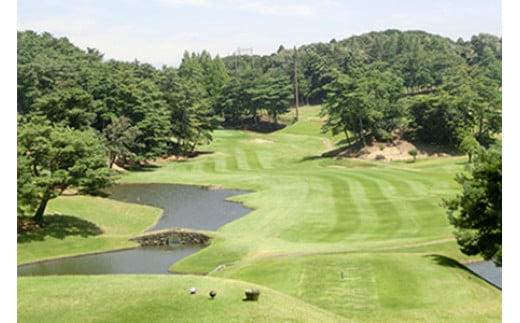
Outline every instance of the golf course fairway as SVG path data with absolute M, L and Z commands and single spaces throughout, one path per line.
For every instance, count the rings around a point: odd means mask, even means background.
M 160 161 L 151 170 L 124 172 L 121 182 L 189 184 L 247 190 L 252 192 L 231 198 L 254 210 L 247 215 L 226 225 L 211 234 L 213 238 L 210 246 L 174 264 L 171 271 L 187 273 L 204 273 L 208 275 L 114 275 L 18 277 L 18 322 L 451 322 L 502 322 L 502 292 L 459 265 L 459 261 L 477 259 L 465 256 L 459 251 L 441 203 L 443 198 L 453 197 L 460 189 L 454 178 L 466 166 L 466 156 L 420 158 L 415 161 L 371 161 L 322 157 L 323 153 L 337 149 L 343 138 L 322 134 L 318 107 L 303 107 L 299 121 L 271 134 L 232 130 L 215 130 L 213 143 L 198 148 L 205 153 L 185 161 Z M 161 214 L 160 209 L 99 198 L 64 196 L 49 202 L 47 215 L 64 214 L 93 223 L 103 231 L 99 234 L 59 237 L 47 236 L 42 239 L 18 244 L 18 263 L 57 257 L 119 249 L 134 246 L 128 239 L 152 226 Z M 246 288 L 258 288 L 261 292 L 258 302 L 243 301 Z M 214 300 L 208 297 L 209 290 L 218 292 Z M 200 291 L 195 295 L 188 294 L 191 286 Z

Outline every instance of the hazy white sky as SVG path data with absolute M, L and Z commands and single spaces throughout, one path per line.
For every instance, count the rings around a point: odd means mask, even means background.
M 212 55 L 228 56 L 238 48 L 252 48 L 255 54 L 272 54 L 281 45 L 287 48 L 315 42 L 327 42 L 334 38 L 338 40 L 372 31 L 380 31 L 392 28 L 403 30 L 421 30 L 455 39 L 462 38 L 467 40 L 473 35 L 483 32 L 502 36 L 501 21 L 502 5 L 500 0 L 437 0 L 433 1 L 403 0 L 369 0 L 365 1 L 311 0 L 108 0 L 18 0 L 17 5 L 17 30 L 47 31 L 57 37 L 66 37 L 79 48 L 96 48 L 108 58 L 130 61 L 137 60 L 159 66 L 163 64 L 178 66 L 184 51 L 199 52 L 206 48 Z

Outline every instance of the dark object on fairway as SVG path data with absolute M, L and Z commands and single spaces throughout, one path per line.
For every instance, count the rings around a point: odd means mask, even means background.
M 246 297 L 245 301 L 257 301 L 260 293 L 259 289 L 248 289 L 244 291 L 246 292 L 245 293 Z
M 212 290 L 209 292 L 210 297 L 213 299 L 216 295 L 216 291 Z

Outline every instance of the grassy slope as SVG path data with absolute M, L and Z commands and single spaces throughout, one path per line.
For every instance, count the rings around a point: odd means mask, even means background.
M 220 131 L 215 134 L 216 140 L 208 149 L 217 153 L 203 156 L 189 162 L 163 164 L 161 169 L 155 173 L 133 173 L 126 177 L 127 181 L 172 182 L 219 185 L 228 187 L 251 189 L 256 192 L 233 198 L 257 209 L 249 215 L 222 228 L 215 244 L 201 253 L 178 264 L 175 268 L 181 270 L 209 271 L 222 263 L 223 257 L 226 262 L 269 255 L 292 252 L 347 251 L 399 245 L 451 238 L 451 229 L 447 223 L 445 212 L 439 205 L 443 197 L 448 197 L 458 189 L 453 177 L 455 172 L 462 170 L 462 159 L 441 159 L 434 161 L 420 161 L 414 164 L 402 163 L 385 164 L 356 161 L 343 161 L 319 158 L 320 154 L 332 148 L 334 139 L 319 134 L 321 123 L 315 116 L 317 112 L 316 108 L 301 109 L 303 121 L 274 134 L 268 135 L 230 131 Z M 272 143 L 254 143 L 257 138 L 274 141 Z
M 244 262 L 239 265 L 230 267 L 218 275 L 222 277 L 230 277 L 271 287 L 330 311 L 359 322 L 401 322 L 405 321 L 436 322 L 501 322 L 501 292 L 493 288 L 456 264 L 449 258 L 434 254 L 403 253 L 359 253 L 340 255 L 321 255 L 275 258 Z
M 51 200 L 46 211 L 47 216 L 52 215 L 59 219 L 62 216 L 73 218 L 79 218 L 85 221 L 82 225 L 88 223 L 103 233 L 101 234 L 84 235 L 78 224 L 70 223 L 60 225 L 64 232 L 50 229 L 48 235 L 40 239 L 36 239 L 29 242 L 19 243 L 17 246 L 18 264 L 45 259 L 126 248 L 139 246 L 137 244 L 128 240 L 153 224 L 162 215 L 162 210 L 147 206 L 123 203 L 107 199 L 79 196 L 66 196 Z
M 261 292 L 258 302 L 243 302 L 245 289 L 257 287 L 253 284 L 230 280 L 194 276 L 140 275 L 116 275 L 112 276 L 84 276 L 44 277 L 36 278 L 26 277 L 19 279 L 18 322 L 188 322 L 315 322 L 319 321 L 334 322 L 345 321 L 341 317 L 274 290 L 259 285 Z M 218 294 L 212 301 L 208 294 L 210 290 L 215 290 Z M 190 287 L 197 287 L 197 295 L 189 295 Z
M 318 158 L 320 154 L 334 148 L 337 140 L 319 133 L 321 123 L 317 116 L 317 107 L 302 109 L 300 122 L 274 134 L 266 135 L 233 131 L 219 131 L 215 133 L 215 140 L 206 150 L 214 152 L 186 162 L 161 164 L 155 172 L 129 173 L 124 180 L 134 182 L 173 182 L 190 184 L 213 185 L 254 190 L 256 192 L 232 198 L 257 209 L 247 216 L 221 228 L 211 246 L 175 265 L 174 269 L 180 271 L 208 272 L 224 263 L 233 265 L 211 275 L 254 282 L 277 290 L 356 321 L 444 321 L 453 318 L 457 321 L 501 321 L 501 292 L 483 283 L 463 269 L 453 265 L 448 257 L 458 259 L 464 258 L 458 251 L 443 209 L 439 207 L 440 200 L 459 191 L 453 179 L 455 173 L 463 169 L 464 158 L 452 158 L 420 160 L 416 163 L 396 162 L 388 164 Z M 331 253 L 335 255 L 304 255 L 311 253 Z M 128 289 L 137 288 L 129 279 Z M 345 273 L 345 280 L 339 280 L 341 270 Z

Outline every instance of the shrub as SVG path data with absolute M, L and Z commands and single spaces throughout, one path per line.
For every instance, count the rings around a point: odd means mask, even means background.
M 408 154 L 412 156 L 415 163 L 416 160 L 416 156 L 417 158 L 418 153 L 417 149 L 413 148 L 414 149 L 410 149 L 408 152 Z

